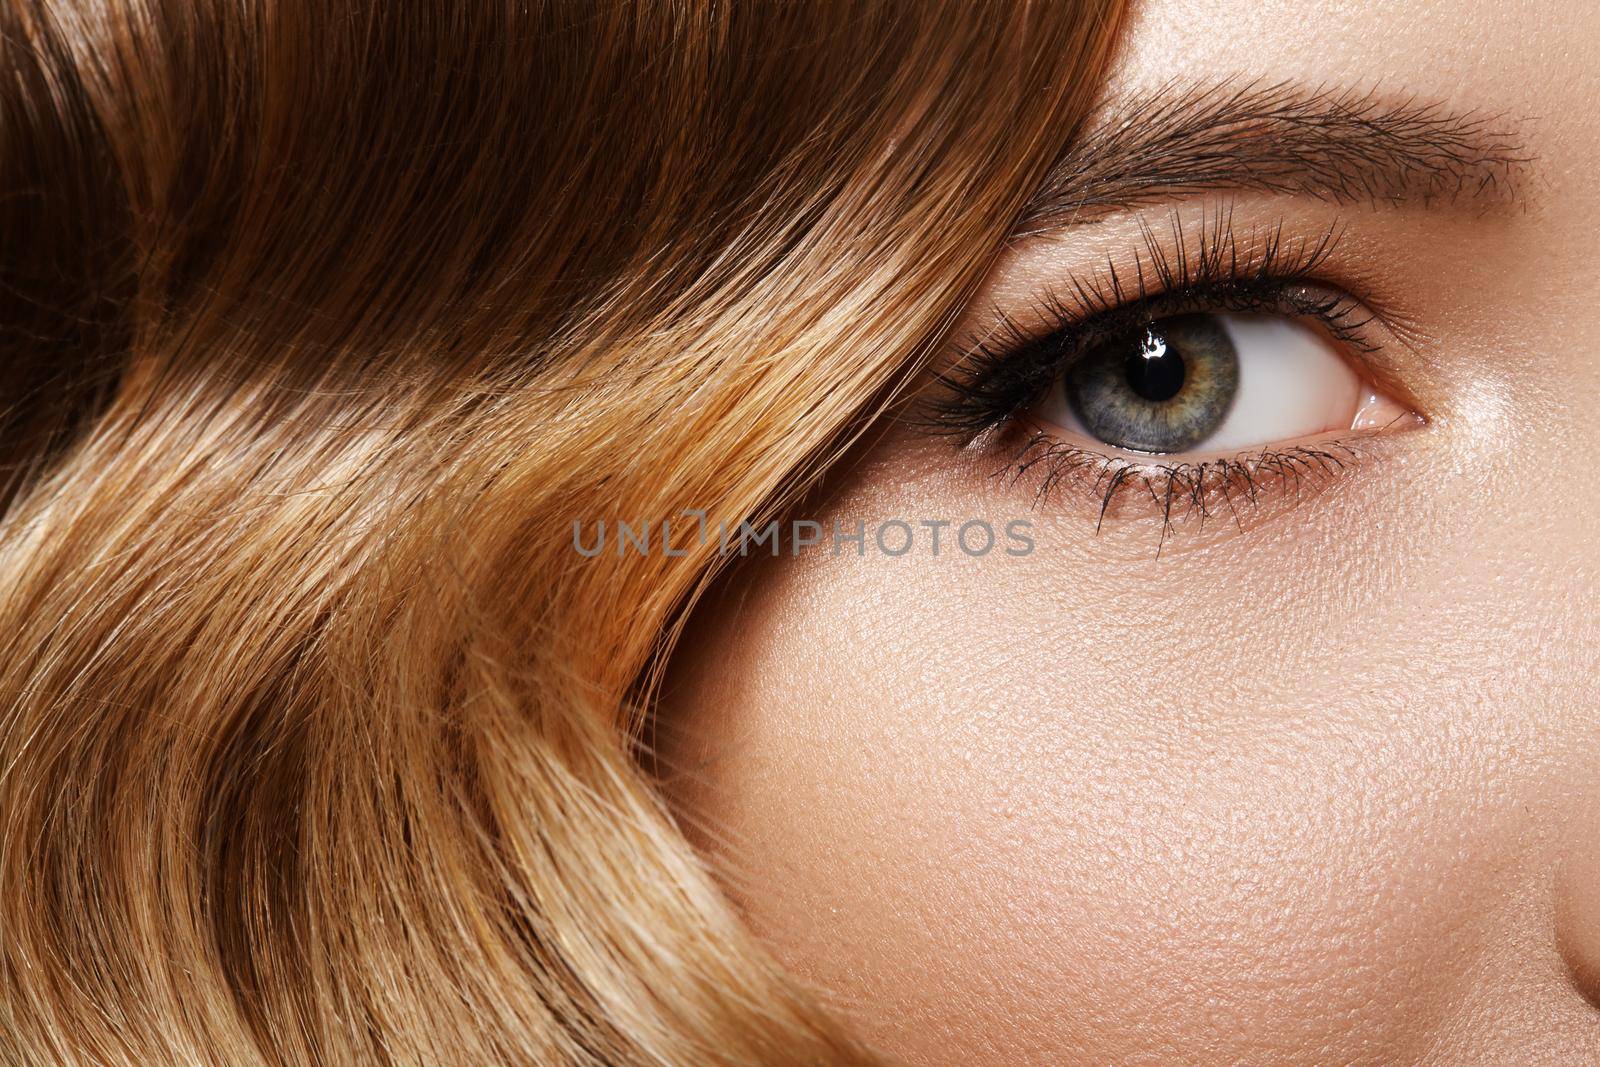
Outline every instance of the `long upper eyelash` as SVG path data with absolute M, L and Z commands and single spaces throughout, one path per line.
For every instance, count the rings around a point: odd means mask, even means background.
M 1363 331 L 1373 317 L 1351 298 L 1314 285 L 1313 278 L 1339 241 L 1342 229 L 1337 221 L 1313 238 L 1289 238 L 1280 222 L 1259 238 L 1240 242 L 1227 210 L 1220 210 L 1203 224 L 1191 250 L 1178 221 L 1173 220 L 1170 244 L 1164 244 L 1147 224 L 1141 224 L 1143 251 L 1121 272 L 1109 257 L 1104 269 L 1088 277 L 1074 276 L 1042 299 L 1037 315 L 1046 325 L 1042 331 L 1024 331 L 1011 316 L 997 315 L 999 326 L 986 337 L 970 341 L 952 368 L 939 374 L 923 420 L 931 431 L 969 441 L 1020 416 L 1039 396 L 1056 375 L 1093 342 L 1177 310 L 1291 312 L 1318 319 L 1335 338 L 1358 350 L 1371 350 Z

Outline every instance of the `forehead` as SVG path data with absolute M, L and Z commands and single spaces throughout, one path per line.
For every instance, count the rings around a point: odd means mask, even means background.
M 1551 102 L 1591 96 L 1600 80 L 1593 63 L 1581 60 L 1582 43 L 1600 36 L 1600 6 L 1551 0 L 1341 0 L 1309 5 L 1301 0 L 1133 0 L 1130 29 L 1113 76 L 1113 89 L 1133 90 L 1160 85 L 1175 76 L 1242 76 L 1367 87 L 1415 93 L 1459 106 L 1525 113 L 1529 117 L 1546 113 Z

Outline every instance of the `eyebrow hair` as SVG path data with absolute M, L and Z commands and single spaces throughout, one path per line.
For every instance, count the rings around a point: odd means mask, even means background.
M 1250 83 L 1183 89 L 1168 85 L 1149 97 L 1120 99 L 1102 108 L 1054 165 L 1021 216 L 1024 232 L 1089 221 L 1105 212 L 1227 188 L 1306 196 L 1336 203 L 1370 202 L 1376 204 L 1453 201 L 1468 197 L 1485 202 L 1509 202 L 1519 198 L 1522 172 L 1530 158 L 1500 117 L 1476 111 L 1455 112 L 1438 103 L 1382 97 L 1375 91 L 1311 88 L 1290 83 Z

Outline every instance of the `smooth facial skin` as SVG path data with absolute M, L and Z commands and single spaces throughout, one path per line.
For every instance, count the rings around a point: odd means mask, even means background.
M 743 566 L 698 613 L 667 681 L 660 739 L 675 803 L 772 949 L 888 1053 L 911 1064 L 1210 1063 L 1600 1063 L 1600 414 L 1599 107 L 1600 8 L 1567 0 L 1295 3 L 1272 0 L 1150 0 L 1139 8 L 1111 93 L 1134 99 L 1174 80 L 1206 84 L 1230 77 L 1367 89 L 1505 117 L 1527 157 L 1515 202 L 1503 197 L 1376 205 L 1257 190 L 1202 192 L 1107 212 L 1097 224 L 1019 242 L 973 307 L 963 332 L 982 335 L 998 311 L 1025 319 L 1040 293 L 1140 249 L 1140 221 L 1159 233 L 1230 205 L 1235 232 L 1343 233 L 1317 274 L 1382 314 L 1371 365 L 1389 394 L 1426 421 L 1374 436 L 1347 468 L 1203 525 L 1115 501 L 1097 535 L 1101 499 L 1069 483 L 1036 502 L 1037 480 L 990 477 L 1002 460 L 902 426 L 885 434 L 806 516 L 825 523 L 1030 518 L 1035 551 L 977 558 L 919 547 L 902 557 L 822 550 Z

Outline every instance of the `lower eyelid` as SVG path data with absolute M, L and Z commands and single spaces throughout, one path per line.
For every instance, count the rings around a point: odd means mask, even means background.
M 1061 438 L 1025 421 L 980 446 L 986 455 L 986 474 L 1009 490 L 1027 494 L 1038 509 L 1075 514 L 1089 522 L 1093 533 L 1125 528 L 1155 537 L 1158 553 L 1183 528 L 1241 533 L 1267 518 L 1300 504 L 1380 460 L 1396 430 L 1419 428 L 1426 423 L 1413 414 L 1408 422 L 1320 435 L 1266 447 L 1200 455 L 1171 461 L 1112 450 Z

